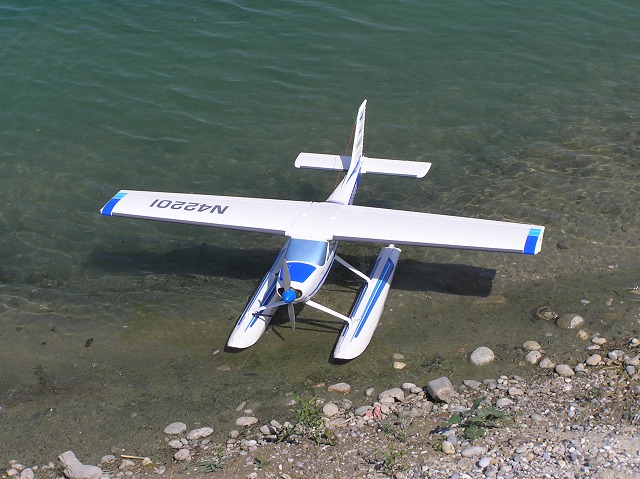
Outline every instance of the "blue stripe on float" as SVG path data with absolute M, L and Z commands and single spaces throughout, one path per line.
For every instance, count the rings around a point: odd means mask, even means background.
M 539 240 L 540 235 L 542 231 L 540 228 L 531 228 L 528 234 L 525 244 L 523 252 L 525 254 L 535 254 L 537 244 Z
M 105 205 L 101 211 L 101 215 L 111 216 L 112 212 L 112 211 L 116 205 L 127 193 L 121 192 L 119 192 Z
M 381 278 L 377 281 L 374 287 L 374 291 L 365 307 L 365 310 L 353 336 L 354 338 L 358 337 L 368 319 L 371 312 L 394 270 L 395 266 L 391 259 L 387 259 Z

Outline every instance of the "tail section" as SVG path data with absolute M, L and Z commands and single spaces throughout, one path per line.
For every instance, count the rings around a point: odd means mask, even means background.
M 347 173 L 342 181 L 327 200 L 329 202 L 344 204 L 351 204 L 354 198 L 361 174 L 362 165 L 365 116 L 367 100 L 365 99 L 359 108 L 356 120 L 356 125 L 351 159 Z
M 363 153 L 363 148 L 365 117 L 367 100 L 364 100 L 358 111 L 356 122 L 352 156 L 346 156 L 312 153 L 299 153 L 294 165 L 299 168 L 321 169 L 347 172 L 345 177 L 327 200 L 329 202 L 343 204 L 352 204 L 361 174 L 366 173 L 421 178 L 425 176 L 431 167 L 431 163 L 373 158 L 365 157 Z

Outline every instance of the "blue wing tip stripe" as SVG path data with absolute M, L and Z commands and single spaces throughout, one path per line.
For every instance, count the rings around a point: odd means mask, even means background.
M 538 243 L 543 229 L 537 228 L 531 228 L 528 234 L 525 244 L 523 252 L 525 254 L 536 254 L 537 248 Z
M 101 215 L 111 216 L 112 212 L 112 211 L 115 206 L 126 194 L 127 193 L 119 192 L 105 205 L 101 211 Z

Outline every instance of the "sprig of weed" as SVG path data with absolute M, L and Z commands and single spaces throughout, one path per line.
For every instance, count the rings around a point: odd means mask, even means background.
M 446 423 L 442 425 L 439 429 L 445 429 L 451 426 L 457 426 L 464 429 L 464 436 L 471 441 L 483 437 L 486 432 L 486 428 L 494 428 L 499 426 L 500 422 L 506 418 L 506 413 L 492 406 L 480 407 L 487 397 L 483 396 L 475 400 L 471 408 L 467 412 L 453 414 Z

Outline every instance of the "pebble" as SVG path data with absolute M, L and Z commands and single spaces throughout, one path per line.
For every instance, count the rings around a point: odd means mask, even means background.
M 209 427 L 203 427 L 201 428 L 195 429 L 189 432 L 187 436 L 188 441 L 189 440 L 195 440 L 204 438 L 210 436 L 214 432 L 213 428 Z
M 579 330 L 576 335 L 579 339 L 586 340 L 589 338 L 589 335 L 587 331 L 583 330 Z
M 489 347 L 482 346 L 475 349 L 471 354 L 469 358 L 472 364 L 477 365 L 482 365 L 487 364 L 494 361 L 495 357 L 494 353 Z
M 324 404 L 322 409 L 324 414 L 328 417 L 332 417 L 338 414 L 339 412 L 339 408 L 336 404 L 332 402 L 327 402 L 329 403 Z
M 513 400 L 512 400 L 508 398 L 501 398 L 496 401 L 496 407 L 500 409 L 507 407 L 512 404 L 513 404 Z
M 523 344 L 523 348 L 529 351 L 536 351 L 541 349 L 541 346 L 539 342 L 531 340 L 524 342 Z
M 487 448 L 482 446 L 472 446 L 466 448 L 462 450 L 461 455 L 464 457 L 476 457 L 484 454 L 487 452 Z
M 476 380 L 463 380 L 463 384 L 467 387 L 471 389 L 478 389 L 482 384 L 482 383 Z
M 556 324 L 560 327 L 564 329 L 574 329 L 578 327 L 583 325 L 585 321 L 582 317 L 576 314 L 570 313 L 563 315 L 557 319 Z
M 337 383 L 329 386 L 327 389 L 328 392 L 336 392 L 344 394 L 348 394 L 351 390 L 351 386 L 347 383 L 341 382 L 342 383 Z
M 602 337 L 594 336 L 591 341 L 593 344 L 601 346 L 607 343 L 607 339 Z
M 397 370 L 401 370 L 407 367 L 406 363 L 399 361 L 394 361 L 393 364 L 393 368 Z
M 35 478 L 35 474 L 32 468 L 25 468 L 20 474 L 20 479 L 33 479 Z
M 592 366 L 597 366 L 602 361 L 602 357 L 598 354 L 593 354 L 585 361 L 587 365 Z
M 447 377 L 443 377 L 430 381 L 427 385 L 427 391 L 430 396 L 434 399 L 438 401 L 445 402 L 449 400 L 454 394 L 454 389 L 452 384 Z
M 181 449 L 184 445 L 181 440 L 174 439 L 168 442 L 168 446 L 173 449 Z
M 442 452 L 448 455 L 450 455 L 455 454 L 456 450 L 454 444 L 448 440 L 444 440 L 442 443 L 441 448 L 442 446 Z
M 236 419 L 235 424 L 240 427 L 249 427 L 254 425 L 258 423 L 258 419 L 252 416 L 243 416 Z
M 170 435 L 177 435 L 186 432 L 187 427 L 185 423 L 179 422 L 174 422 L 165 427 L 164 432 L 165 434 Z
M 558 317 L 557 313 L 556 313 L 548 307 L 541 307 L 537 309 L 536 313 L 536 317 L 539 319 L 547 321 L 554 320 Z
M 570 377 L 574 375 L 575 373 L 573 369 L 568 365 L 564 364 L 560 364 L 555 367 L 555 372 L 564 377 Z
M 178 450 L 173 456 L 175 460 L 180 461 L 185 461 L 190 459 L 191 455 L 189 450 L 185 448 Z
M 483 470 L 489 466 L 491 462 L 491 459 L 487 457 L 484 457 L 480 459 L 477 464 L 479 468 L 483 469 Z
M 524 394 L 524 390 L 514 387 L 512 387 L 508 389 L 508 392 L 509 396 L 523 396 Z
M 381 401 L 386 398 L 391 398 L 395 401 L 399 401 L 400 402 L 404 401 L 405 396 L 404 391 L 400 388 L 391 388 L 393 389 L 386 390 L 382 392 L 378 395 L 378 400 Z
M 555 363 L 548 358 L 543 358 L 539 363 L 540 368 L 547 369 L 552 369 L 555 367 Z
M 525 360 L 529 363 L 533 365 L 537 364 L 540 361 L 542 357 L 542 353 L 539 352 L 541 351 L 536 350 L 532 350 L 525 356 Z

